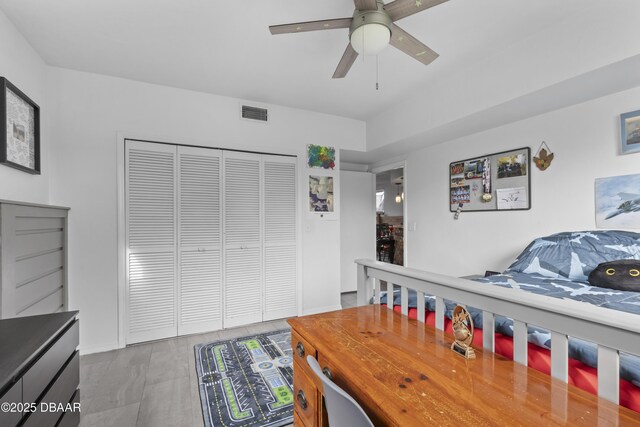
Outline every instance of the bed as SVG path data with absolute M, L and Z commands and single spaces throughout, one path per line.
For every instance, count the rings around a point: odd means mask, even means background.
M 588 281 L 589 274 L 601 263 L 625 259 L 640 260 L 640 234 L 622 231 L 590 231 L 560 233 L 534 240 L 517 258 L 513 264 L 501 274 L 475 279 L 472 283 L 481 290 L 490 286 L 513 290 L 516 295 L 534 294 L 564 301 L 573 300 L 621 313 L 640 315 L 640 292 L 624 291 L 590 285 Z M 598 344 L 567 335 L 567 345 L 566 382 L 598 395 Z M 616 353 L 619 360 L 619 404 L 640 412 L 640 357 L 620 351 Z M 526 365 L 548 374 L 553 373 L 551 350 L 552 332 L 529 321 L 526 327 Z M 424 322 L 433 326 L 438 326 L 437 313 L 438 298 L 425 292 L 400 289 L 394 289 L 393 310 L 403 311 L 403 299 L 405 314 L 412 318 L 420 318 L 418 311 L 423 306 L 417 295 L 424 295 Z M 494 326 L 493 351 L 508 358 L 514 358 L 514 323 L 511 319 L 496 312 L 492 319 Z M 487 348 L 487 342 L 482 330 L 484 309 L 476 309 L 470 299 L 466 304 L 476 326 L 473 345 Z M 451 300 L 442 298 L 444 319 L 440 327 L 451 334 L 451 314 L 456 304 Z M 379 291 L 380 303 L 387 305 L 387 292 Z M 607 315 L 608 311 L 598 311 Z

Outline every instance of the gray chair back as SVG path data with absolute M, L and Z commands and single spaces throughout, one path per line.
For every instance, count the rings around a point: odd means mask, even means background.
M 323 391 L 328 417 L 329 427 L 373 427 L 372 423 L 366 414 L 357 402 L 349 395 L 335 384 L 323 373 L 321 368 L 316 359 L 311 356 L 307 356 L 307 362 L 316 376 L 323 383 Z

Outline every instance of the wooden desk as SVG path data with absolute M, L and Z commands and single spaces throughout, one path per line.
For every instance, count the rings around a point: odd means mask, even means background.
M 450 351 L 452 337 L 377 304 L 288 320 L 292 328 L 292 346 L 294 350 L 294 393 L 302 395 L 295 402 L 295 425 L 309 427 L 326 425 L 326 415 L 322 414 L 321 387 L 304 359 L 308 353 L 318 358 L 321 367 L 329 368 L 334 381 L 358 401 L 376 425 L 421 426 L 552 425 L 582 425 L 586 426 L 609 425 L 640 425 L 640 414 L 606 401 L 579 389 L 495 354 L 476 349 L 477 359 L 466 360 Z

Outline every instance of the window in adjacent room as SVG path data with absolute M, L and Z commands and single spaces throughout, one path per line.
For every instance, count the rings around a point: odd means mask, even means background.
M 384 200 L 385 192 L 383 191 L 377 191 L 376 194 L 376 213 L 384 213 Z

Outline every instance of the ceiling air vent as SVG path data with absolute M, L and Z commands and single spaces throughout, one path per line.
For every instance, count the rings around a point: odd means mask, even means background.
M 263 108 L 254 107 L 245 105 L 242 105 L 242 109 L 241 114 L 242 114 L 242 118 L 250 120 L 254 120 L 264 122 L 268 122 L 268 110 Z

